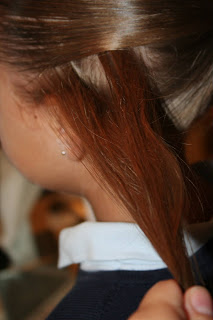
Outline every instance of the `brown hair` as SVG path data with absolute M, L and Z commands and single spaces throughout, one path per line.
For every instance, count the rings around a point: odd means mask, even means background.
M 23 72 L 39 75 L 27 90 L 37 103 L 48 96 L 57 101 L 57 109 L 50 107 L 50 112 L 55 113 L 68 133 L 73 129 L 83 142 L 87 158 L 90 162 L 93 172 L 104 185 L 129 211 L 149 239 L 181 286 L 185 288 L 194 283 L 192 270 L 186 251 L 183 238 L 183 227 L 195 208 L 196 192 L 190 184 L 191 178 L 183 154 L 183 143 L 184 131 L 196 117 L 208 107 L 213 91 L 213 27 L 212 23 L 213 5 L 212 0 L 165 1 L 143 0 L 92 0 L 33 1 L 3 0 L 0 4 L 0 61 L 14 66 Z

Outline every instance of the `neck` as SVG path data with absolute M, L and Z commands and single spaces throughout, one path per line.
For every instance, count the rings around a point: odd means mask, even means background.
M 95 215 L 97 221 L 104 222 L 135 222 L 128 211 L 121 208 L 121 207 L 118 202 L 97 184 L 87 190 L 87 194 L 85 194 L 85 196 L 91 205 Z

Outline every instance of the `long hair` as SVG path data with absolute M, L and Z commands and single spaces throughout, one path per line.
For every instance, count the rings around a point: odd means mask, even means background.
M 82 141 L 87 159 L 93 174 L 106 189 L 131 215 L 141 228 L 182 287 L 186 288 L 194 283 L 192 268 L 188 258 L 183 238 L 183 231 L 186 227 L 187 219 L 198 208 L 198 216 L 202 211 L 197 205 L 196 191 L 190 186 L 191 177 L 184 156 L 183 142 L 185 131 L 196 117 L 203 113 L 209 105 L 213 91 L 213 26 L 212 22 L 213 10 L 213 0 L 190 0 L 186 1 L 174 0 L 157 1 L 151 0 L 71 0 L 39 0 L 35 1 L 25 0 L 1 0 L 0 5 L 0 62 L 10 65 L 23 74 L 34 76 L 28 87 L 20 89 L 17 83 L 18 93 L 38 104 L 44 99 L 49 99 L 48 111 L 52 112 L 62 124 L 68 136 L 72 139 L 71 131 L 76 133 Z

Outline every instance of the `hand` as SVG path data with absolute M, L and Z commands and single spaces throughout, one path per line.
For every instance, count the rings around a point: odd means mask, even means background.
M 128 320 L 193 320 L 213 320 L 213 308 L 212 299 L 210 295 L 206 289 L 199 286 L 195 286 L 190 288 L 183 294 L 179 286 L 175 280 L 168 280 L 166 281 L 160 281 L 150 289 L 144 297 L 139 306 L 137 310 L 132 314 Z

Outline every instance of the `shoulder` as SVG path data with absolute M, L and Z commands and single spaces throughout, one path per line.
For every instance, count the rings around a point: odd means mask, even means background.
M 46 320 L 69 320 L 122 320 L 128 318 L 130 314 L 132 314 L 138 306 L 143 296 L 150 287 L 158 280 L 171 277 L 166 268 L 161 270 L 156 271 L 110 271 L 88 272 L 80 271 L 76 284 L 73 288 L 64 298 L 53 311 Z

